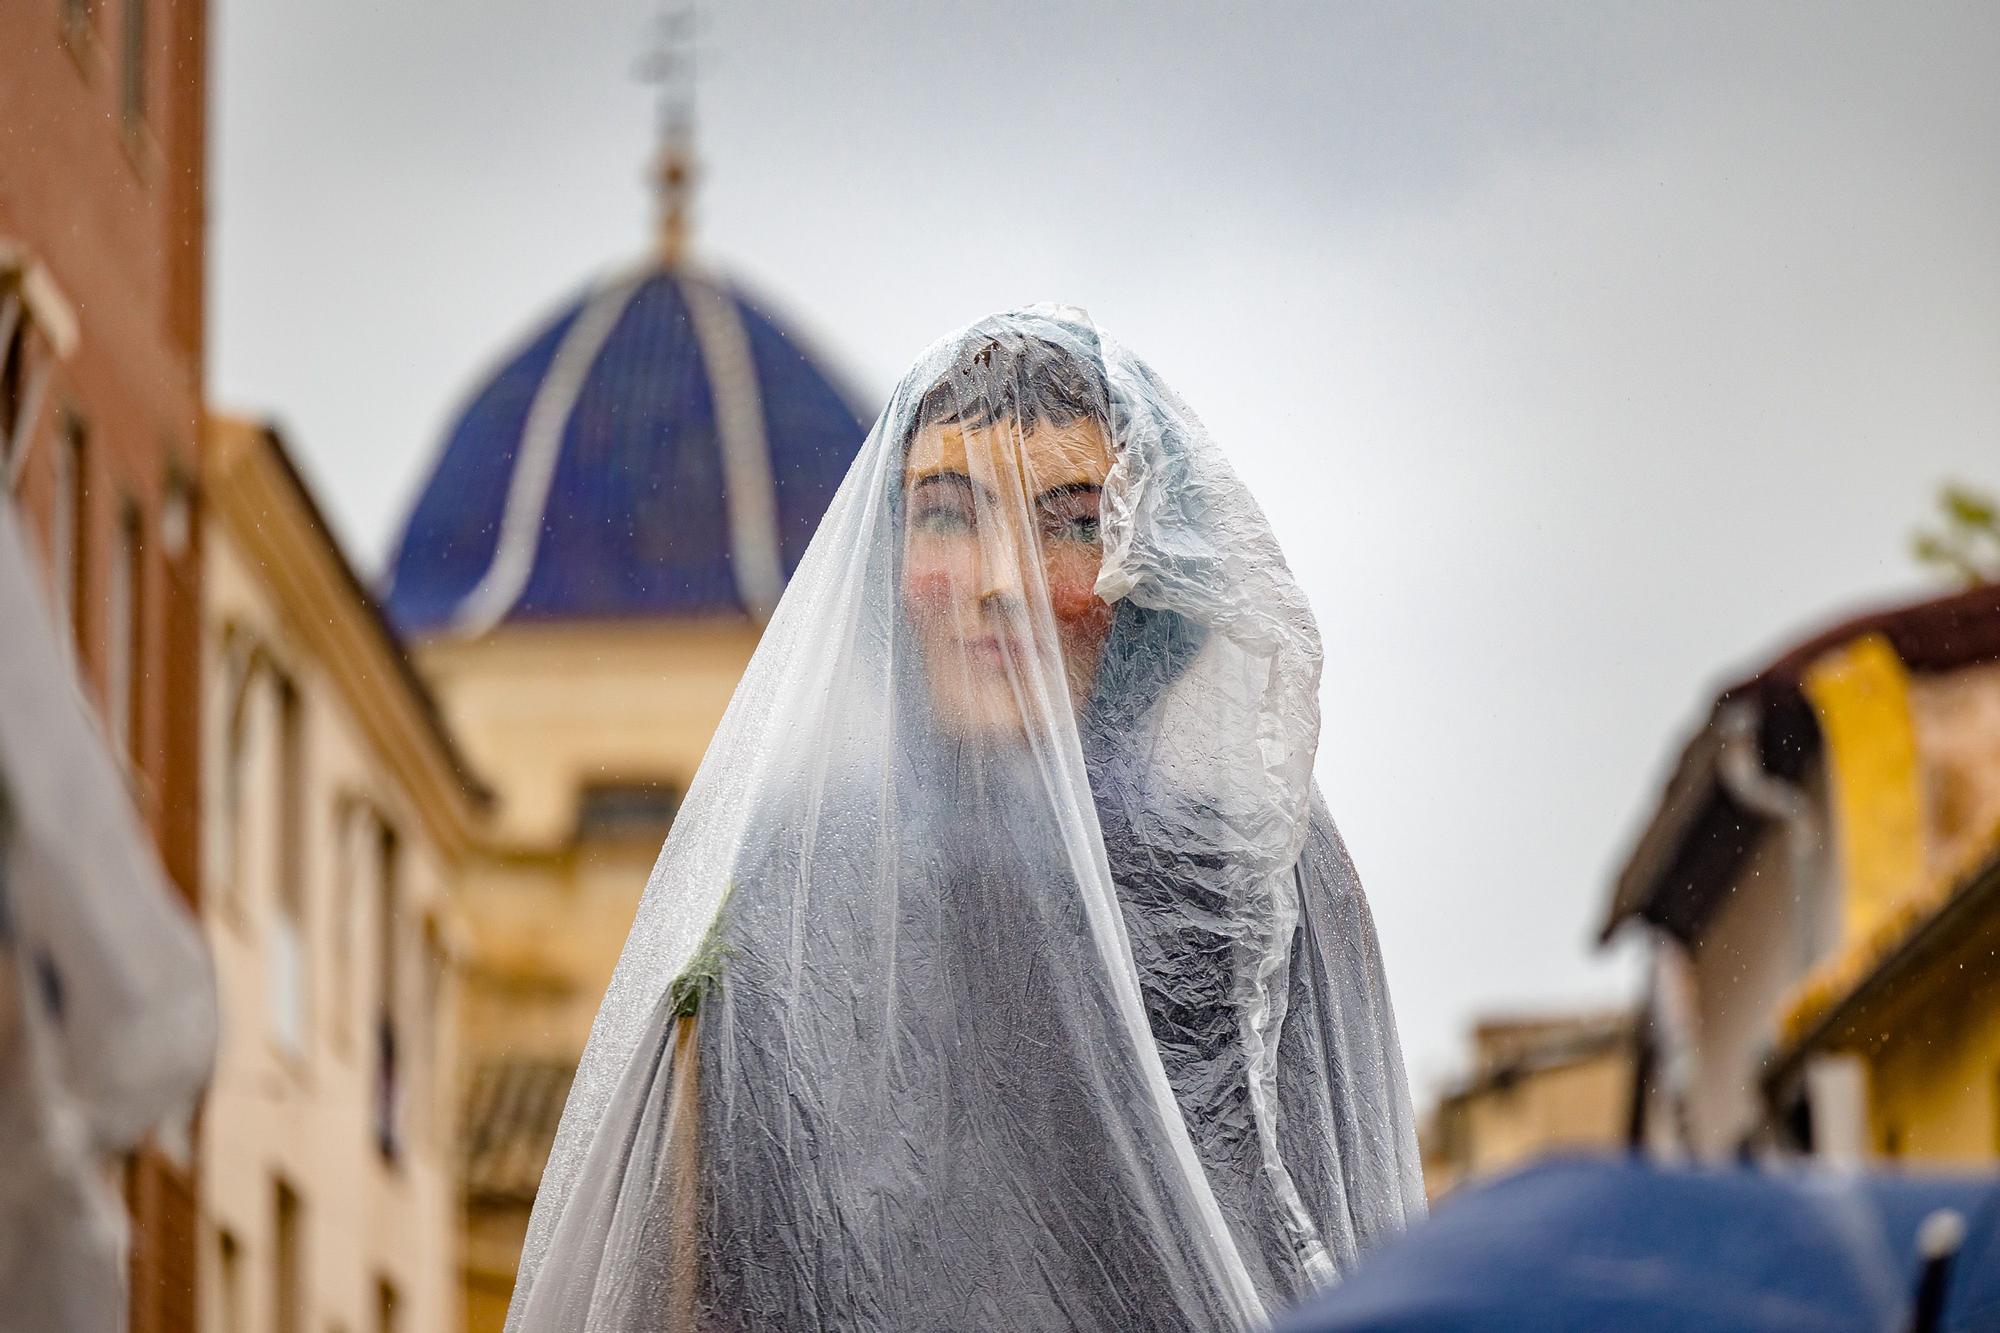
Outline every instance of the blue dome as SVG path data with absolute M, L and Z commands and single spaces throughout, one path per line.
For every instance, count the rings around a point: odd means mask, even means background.
M 506 621 L 769 614 L 864 439 L 866 424 L 787 333 L 730 287 L 684 269 L 651 266 L 591 288 L 533 335 L 475 395 L 453 426 L 394 551 L 384 603 L 404 631 L 477 633 Z

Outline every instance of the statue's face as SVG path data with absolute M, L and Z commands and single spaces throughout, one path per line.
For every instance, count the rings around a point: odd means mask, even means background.
M 1041 423 L 1025 433 L 1011 420 L 972 430 L 943 424 L 925 428 L 913 441 L 905 464 L 904 608 L 919 640 L 935 712 L 948 733 L 969 737 L 1019 737 L 1039 679 L 1036 640 L 1052 622 L 1071 709 L 1087 700 L 1113 612 L 1093 591 L 1102 559 L 1098 523 L 1101 489 L 1112 463 L 1104 428 L 1088 418 L 1062 424 Z M 1047 620 L 1038 606 L 1046 596 Z

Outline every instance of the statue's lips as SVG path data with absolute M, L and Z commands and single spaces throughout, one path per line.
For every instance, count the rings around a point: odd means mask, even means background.
M 983 631 L 967 633 L 962 632 L 952 635 L 952 651 L 965 667 L 980 674 L 998 676 L 1032 661 L 1032 650 L 1019 638 L 1004 632 Z
M 1003 666 L 1010 655 L 1009 644 L 996 634 L 986 634 L 961 640 L 963 650 L 968 660 L 973 663 L 998 669 Z

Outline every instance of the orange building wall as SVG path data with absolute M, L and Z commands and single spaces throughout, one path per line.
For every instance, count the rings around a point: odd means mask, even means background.
M 87 427 L 79 568 L 78 667 L 90 695 L 104 707 L 107 676 L 106 577 L 128 507 L 138 515 L 132 766 L 134 796 L 173 881 L 192 905 L 199 867 L 199 522 L 194 505 L 179 552 L 170 556 L 161 519 L 170 485 L 192 488 L 203 375 L 205 0 L 9 0 L 0 56 L 0 239 L 24 247 L 45 267 L 77 316 L 78 344 L 57 366 L 20 474 L 17 497 L 48 560 L 57 450 L 67 418 Z M 149 1151 L 132 1164 L 127 1183 L 134 1210 L 133 1329 L 146 1333 L 193 1328 L 194 1201 L 191 1170 Z M 143 37 L 141 115 L 124 115 L 128 25 L 136 14 Z

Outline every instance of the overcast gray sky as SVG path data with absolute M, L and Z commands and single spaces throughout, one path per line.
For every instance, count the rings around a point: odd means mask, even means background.
M 926 342 L 985 312 L 1040 299 L 1078 303 L 1163 372 L 1204 417 L 1263 501 L 1316 608 L 1329 651 L 1319 774 L 1372 893 L 1413 1074 L 1425 1089 L 1453 1070 L 1473 1014 L 1619 998 L 1630 967 L 1589 951 L 1609 876 L 1712 688 L 1804 630 L 1860 603 L 1922 592 L 1906 543 L 1943 478 L 2000 483 L 2000 10 L 1990 6 L 1346 5 L 737 2 L 703 16 L 698 246 L 815 342 L 871 410 Z M 651 93 L 632 78 L 655 8 L 648 0 L 216 0 L 212 383 L 219 403 L 280 420 L 364 570 L 375 571 L 455 406 L 499 355 L 590 275 L 639 253 L 650 233 Z

